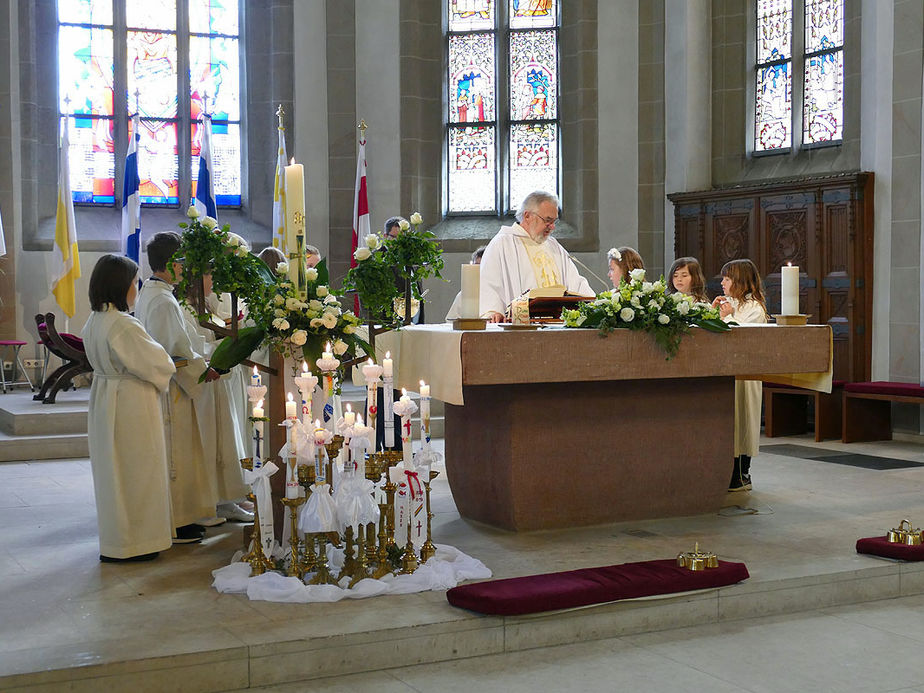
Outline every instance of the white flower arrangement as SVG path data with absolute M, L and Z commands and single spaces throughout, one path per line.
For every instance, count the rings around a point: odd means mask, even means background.
M 403 219 L 401 219 L 398 225 L 401 232 L 405 232 L 410 229 L 410 225 L 407 220 Z
M 316 293 L 319 298 L 323 298 L 329 296 L 329 287 L 325 286 L 318 286 L 316 289 Z
M 567 328 L 596 328 L 604 335 L 618 328 L 648 331 L 666 352 L 669 359 L 677 353 L 682 336 L 694 326 L 716 332 L 728 331 L 730 327 L 720 319 L 718 310 L 706 303 L 698 303 L 691 297 L 678 294 L 666 295 L 666 283 L 662 278 L 654 282 L 645 281 L 645 270 L 632 270 L 628 278 L 623 278 L 618 288 L 601 293 L 593 300 L 582 303 L 575 309 L 562 310 L 562 320 Z
M 194 206 L 190 206 L 186 212 L 186 216 L 190 219 L 197 219 L 200 215 L 198 209 Z
M 415 211 L 415 212 L 411 214 L 409 221 L 416 227 L 422 223 L 422 217 L 419 212 Z M 402 229 L 405 230 L 407 229 Z
M 622 260 L 622 256 L 619 250 L 615 247 L 607 251 L 607 256 L 608 260 L 612 260 L 618 262 Z
M 369 259 L 372 255 L 371 250 L 367 247 L 360 247 L 356 249 L 353 255 L 357 262 L 362 262 Z
M 204 227 L 211 230 L 217 227 L 218 223 L 216 219 L 210 216 L 206 216 L 202 219 L 201 223 Z M 229 234 L 229 242 L 232 246 L 236 246 L 240 243 L 234 243 L 235 237 L 238 238 L 240 237 L 235 234 Z M 191 209 L 195 209 L 194 207 Z
M 376 234 L 370 234 L 365 237 L 365 243 L 368 248 L 372 251 L 376 250 L 380 245 L 380 240 Z
M 316 269 L 312 267 L 306 269 L 306 278 L 308 282 L 315 282 L 318 277 L 318 273 Z

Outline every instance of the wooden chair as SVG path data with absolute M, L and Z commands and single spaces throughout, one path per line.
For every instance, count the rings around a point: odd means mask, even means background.
M 87 358 L 83 345 L 82 339 L 69 333 L 59 333 L 55 327 L 55 314 L 50 312 L 43 315 L 38 313 L 35 318 L 41 343 L 53 354 L 62 360 L 62 365 L 47 377 L 42 384 L 39 392 L 32 399 L 46 403 L 54 403 L 57 393 L 72 386 L 72 379 L 78 375 L 92 372 L 92 367 Z

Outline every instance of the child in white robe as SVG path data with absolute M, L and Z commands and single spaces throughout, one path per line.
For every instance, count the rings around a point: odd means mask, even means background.
M 727 262 L 721 269 L 724 296 L 717 296 L 712 306 L 718 306 L 723 320 L 741 323 L 767 323 L 766 305 L 759 273 L 753 262 L 747 258 Z M 753 487 L 749 472 L 752 457 L 758 453 L 759 444 L 762 388 L 762 382 L 749 380 L 735 382 L 735 454 L 733 471 L 729 491 L 749 491 Z
M 200 339 L 194 330 L 188 330 L 182 309 L 173 294 L 174 284 L 179 282 L 183 266 L 172 259 L 181 244 L 179 235 L 172 232 L 162 232 L 154 235 L 147 247 L 148 258 L 153 274 L 141 287 L 136 306 L 136 316 L 148 332 L 172 357 L 185 359 L 187 365 L 177 369 L 163 402 L 168 461 L 171 473 L 170 491 L 176 532 L 176 543 L 193 543 L 203 539 L 204 529 L 195 523 L 198 519 L 214 517 L 217 502 L 214 460 L 205 460 L 195 399 L 202 397 L 210 382 L 218 379 L 219 374 L 209 367 L 196 344 Z M 207 383 L 198 383 L 199 377 L 205 370 Z
M 82 332 L 86 353 L 94 372 L 89 405 L 88 435 L 97 511 L 101 562 L 149 561 L 171 546 L 172 528 L 168 487 L 169 479 L 161 410 L 161 393 L 165 392 L 176 369 L 169 354 L 146 333 L 140 322 L 128 313 L 137 295 L 137 265 L 129 258 L 106 254 L 98 260 L 90 278 L 89 293 L 92 312 Z

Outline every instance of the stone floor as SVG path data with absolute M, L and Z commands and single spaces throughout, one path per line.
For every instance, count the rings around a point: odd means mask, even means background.
M 98 690 L 104 685 L 117 690 L 225 690 L 299 682 L 277 690 L 469 690 L 563 689 L 577 684 L 589 690 L 615 690 L 631 684 L 646 690 L 892 690 L 924 686 L 924 669 L 917 654 L 924 636 L 924 565 L 889 562 L 855 554 L 856 538 L 880 534 L 906 516 L 924 523 L 924 467 L 877 470 L 776 453 L 771 446 L 782 443 L 924 463 L 924 445 L 911 442 L 842 445 L 832 442 L 818 445 L 802 437 L 768 440 L 752 468 L 756 491 L 719 514 L 517 535 L 472 524 L 458 517 L 443 476 L 434 483 L 434 537 L 482 560 L 500 577 L 673 556 L 697 542 L 727 559 L 746 561 L 752 579 L 719 591 L 658 601 L 624 603 L 535 618 L 507 619 L 481 617 L 449 607 L 441 592 L 312 605 L 272 604 L 214 592 L 209 571 L 225 564 L 241 542 L 240 526 L 215 527 L 202 545 L 175 547 L 150 564 L 104 565 L 99 563 L 91 476 L 87 459 L 0 464 L 0 581 L 0 690 Z M 894 645 L 897 664 L 886 672 L 881 662 Z M 372 671 L 342 680 L 322 677 Z

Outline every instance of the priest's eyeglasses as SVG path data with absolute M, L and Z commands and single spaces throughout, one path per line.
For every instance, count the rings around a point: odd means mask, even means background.
M 560 220 L 557 218 L 552 218 L 543 216 L 536 213 L 532 213 L 537 217 L 541 219 L 547 226 L 553 226 Z

